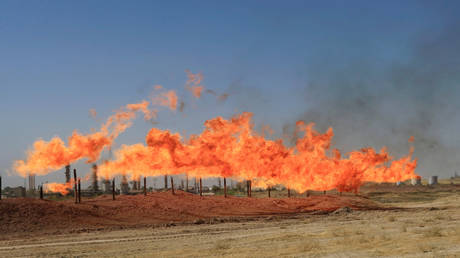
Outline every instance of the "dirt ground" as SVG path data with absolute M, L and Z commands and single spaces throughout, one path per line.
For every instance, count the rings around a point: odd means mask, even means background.
M 178 208 L 165 195 L 151 196 L 149 201 L 162 208 L 164 214 L 157 215 L 157 219 L 143 218 L 141 214 L 151 216 L 150 211 L 143 211 L 144 196 L 127 196 L 125 201 L 133 205 L 123 209 L 120 215 L 130 211 L 140 223 L 133 223 L 115 212 L 110 222 L 93 221 L 97 214 L 105 216 L 117 206 L 115 202 L 103 199 L 85 200 L 82 210 L 71 203 L 53 202 L 49 205 L 58 205 L 63 214 L 69 215 L 67 220 L 63 219 L 63 224 L 69 226 L 73 216 L 67 209 L 74 208 L 73 212 L 90 220 L 86 224 L 80 221 L 74 231 L 64 230 L 56 220 L 54 230 L 50 230 L 49 226 L 26 228 L 37 223 L 33 210 L 16 209 L 19 213 L 32 218 L 32 223 L 22 224 L 14 219 L 6 220 L 4 214 L 1 219 L 3 232 L 0 241 L 0 257 L 52 256 L 57 257 L 203 257 L 207 256 L 246 257 L 360 257 L 383 256 L 426 257 L 460 257 L 460 192 L 458 184 L 435 188 L 395 188 L 390 186 L 377 189 L 371 187 L 363 192 L 363 197 L 350 195 L 340 196 L 333 194 L 288 199 L 244 198 L 235 197 L 229 201 L 221 197 L 206 197 L 204 201 L 196 200 L 199 196 L 185 194 L 176 198 L 186 199 L 189 206 Z M 217 208 L 227 201 L 236 207 L 228 209 Z M 12 230 L 11 223 L 26 226 L 20 230 Z M 110 208 L 101 208 L 105 202 Z M 165 220 L 170 214 L 183 214 L 170 217 Z M 238 211 L 247 209 L 244 214 Z M 165 197 L 165 203 L 159 200 Z M 197 214 L 203 216 L 197 220 Z M 176 220 L 181 217 L 186 220 Z M 49 218 L 49 214 L 42 215 Z

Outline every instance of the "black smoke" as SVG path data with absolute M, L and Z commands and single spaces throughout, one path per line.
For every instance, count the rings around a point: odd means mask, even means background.
M 306 70 L 307 82 L 303 91 L 305 103 L 308 107 L 298 119 L 317 124 L 317 129 L 324 131 L 331 125 L 334 129 L 336 146 L 346 151 L 368 146 L 379 148 L 386 145 L 390 152 L 398 157 L 408 152 L 408 140 L 411 135 L 415 137 L 415 155 L 419 160 L 418 172 L 424 176 L 437 175 L 448 177 L 459 168 L 460 144 L 460 23 L 455 23 L 438 31 L 426 31 L 412 40 L 401 58 L 383 61 L 379 54 L 364 48 L 362 53 L 352 56 L 335 55 L 323 52 L 318 54 L 308 62 Z M 286 126 L 285 131 L 293 131 Z

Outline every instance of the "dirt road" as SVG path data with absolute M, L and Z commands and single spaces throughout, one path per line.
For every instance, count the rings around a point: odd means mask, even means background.
M 430 201 L 397 203 L 407 208 L 402 210 L 370 211 L 343 211 L 335 214 L 323 215 L 302 214 L 288 217 L 276 216 L 252 219 L 248 221 L 230 222 L 212 224 L 167 226 L 109 231 L 100 231 L 84 233 L 33 237 L 26 239 L 13 239 L 0 241 L 0 257 L 48 256 L 67 257 L 73 256 L 86 257 L 125 257 L 129 256 L 142 257 L 195 257 L 216 256 L 239 257 L 305 257 L 309 256 L 360 257 L 366 256 L 447 257 L 460 257 L 460 197 L 458 193 L 449 193 Z

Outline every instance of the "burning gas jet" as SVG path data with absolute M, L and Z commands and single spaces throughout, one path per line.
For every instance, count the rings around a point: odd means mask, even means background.
M 301 121 L 297 122 L 297 130 L 303 133 L 303 137 L 297 140 L 296 146 L 291 148 L 286 147 L 281 140 L 267 140 L 252 129 L 251 113 L 244 113 L 227 120 L 219 117 L 205 122 L 205 130 L 199 135 L 192 136 L 189 141 L 182 141 L 180 135 L 171 133 L 167 130 L 151 129 L 146 138 L 146 144 L 123 145 L 115 154 L 116 160 L 108 161 L 100 166 L 100 171 L 104 177 L 110 178 L 123 172 L 136 178 L 140 176 L 156 176 L 166 174 L 181 174 L 187 172 L 190 176 L 204 177 L 230 177 L 251 180 L 255 180 L 256 185 L 267 186 L 282 184 L 297 191 L 338 189 L 340 191 L 357 191 L 362 184 L 367 181 L 382 182 L 391 182 L 402 181 L 415 177 L 416 160 L 411 158 L 413 151 L 412 147 L 407 156 L 395 161 L 384 148 L 378 153 L 372 147 L 350 152 L 346 157 L 341 157 L 339 150 L 333 148 L 331 156 L 327 154 L 334 134 L 332 128 L 322 135 L 313 129 L 314 124 L 306 124 Z M 384 165 L 392 160 L 389 166 Z
M 143 176 L 155 176 L 167 174 L 179 174 L 186 173 L 191 176 L 202 177 L 232 177 L 236 179 L 254 180 L 254 185 L 264 187 L 282 184 L 296 191 L 337 189 L 341 192 L 346 191 L 357 191 L 365 181 L 390 182 L 402 181 L 416 177 L 415 170 L 418 161 L 412 158 L 413 148 L 411 147 L 408 155 L 398 160 L 394 160 L 383 147 L 379 153 L 372 148 L 365 148 L 351 152 L 343 157 L 338 149 L 331 149 L 331 141 L 334 135 L 332 127 L 322 134 L 313 129 L 314 124 L 307 124 L 302 121 L 296 123 L 296 135 L 304 135 L 296 141 L 295 147 L 286 147 L 281 139 L 275 140 L 266 139 L 263 132 L 259 134 L 253 130 L 252 113 L 241 113 L 228 120 L 220 117 L 206 121 L 204 131 L 198 135 L 194 135 L 185 141 L 180 134 L 154 128 L 147 134 L 145 144 L 123 145 L 115 154 L 116 160 L 104 162 L 99 168 L 99 175 L 107 179 L 123 174 L 132 178 Z M 149 105 L 165 106 L 176 111 L 178 100 L 175 91 L 165 91 L 162 86 L 156 85 L 152 94 L 151 102 L 143 101 L 139 103 L 126 105 L 108 118 L 98 131 L 84 136 L 76 131 L 69 138 L 67 147 L 61 138 L 55 137 L 49 141 L 39 140 L 34 143 L 33 149 L 28 152 L 26 161 L 21 160 L 14 162 L 14 170 L 24 177 L 30 172 L 39 175 L 44 175 L 84 158 L 90 163 L 96 161 L 104 148 L 111 146 L 115 138 L 132 125 L 132 120 L 136 118 L 136 112 L 142 112 L 146 121 L 156 117 L 157 109 L 150 110 Z M 201 73 L 195 74 L 187 71 L 186 88 L 190 90 L 197 99 L 204 88 L 201 84 L 203 78 Z M 70 187 L 65 184 L 53 184 L 48 184 L 48 190 L 63 192 Z M 264 127 L 264 131 L 271 132 L 270 127 Z M 414 142 L 412 136 L 408 142 Z

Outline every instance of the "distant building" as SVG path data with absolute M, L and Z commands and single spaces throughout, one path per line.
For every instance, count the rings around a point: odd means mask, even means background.
M 92 169 L 92 191 L 96 193 L 97 192 L 99 191 L 98 182 L 98 168 L 97 164 L 93 164 Z
M 120 187 L 121 189 L 121 193 L 124 194 L 128 194 L 130 189 L 129 188 L 128 180 L 127 179 L 126 175 L 122 175 L 122 179 Z
M 104 179 L 103 182 L 104 187 L 104 191 L 105 193 L 109 193 L 113 191 L 112 190 L 111 181 L 107 179 Z
M 70 165 L 68 165 L 65 167 L 65 171 L 66 183 L 69 183 L 71 178 Z
M 419 177 L 413 178 L 411 180 L 411 184 L 415 186 L 416 185 L 421 185 L 421 180 L 422 178 L 418 176 Z
M 434 185 L 438 184 L 438 176 L 431 176 L 429 179 L 429 180 L 428 184 L 430 185 Z
M 31 191 L 35 191 L 35 174 L 29 174 L 28 178 L 29 184 L 29 186 L 28 190 Z
M 26 188 L 22 186 L 17 186 L 19 187 L 7 187 L 3 189 L 2 190 L 2 197 L 5 196 L 8 198 L 25 197 L 26 195 Z

